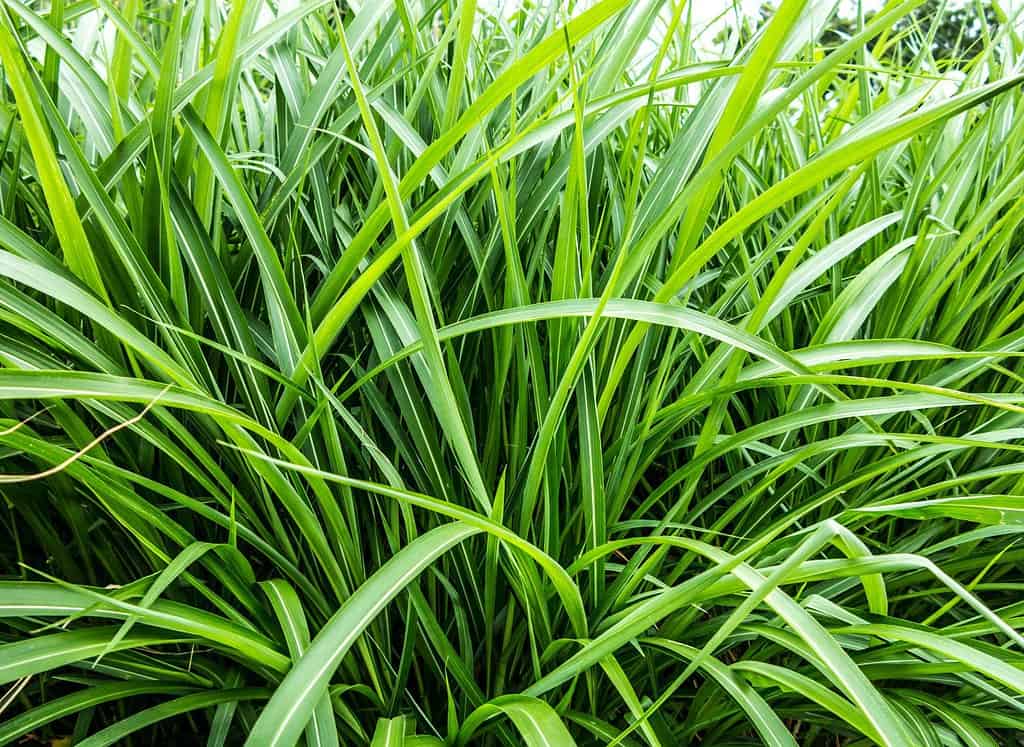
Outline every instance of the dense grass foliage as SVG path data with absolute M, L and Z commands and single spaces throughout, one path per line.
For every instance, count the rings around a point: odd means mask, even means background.
M 471 0 L 281 1 L 3 0 L 0 15 L 0 495 L 0 744 L 290 744 L 955 745 L 1013 744 L 1024 728 L 1024 369 L 1022 44 L 1002 10 L 969 58 L 937 64 L 921 0 L 898 0 L 822 45 L 832 3 L 788 0 L 726 60 L 698 55 L 691 5 L 667 0 L 604 0 L 572 7 L 547 2 L 501 18 Z

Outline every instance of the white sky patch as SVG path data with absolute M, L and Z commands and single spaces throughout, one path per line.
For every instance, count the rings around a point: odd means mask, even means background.
M 690 0 L 696 22 L 707 24 L 726 13 L 730 19 L 735 19 L 735 10 L 749 17 L 756 17 L 765 0 Z M 479 7 L 494 12 L 500 9 L 506 14 L 512 14 L 522 6 L 524 0 L 478 0 Z M 840 0 L 840 15 L 851 18 L 856 15 L 857 0 Z M 864 13 L 877 12 L 884 4 L 884 0 L 863 0 Z M 1002 0 L 1001 4 L 1010 14 L 1024 5 L 1024 0 Z M 950 0 L 949 7 L 962 7 L 972 0 Z M 578 8 L 590 3 L 577 1 L 574 5 Z M 774 5 L 778 4 L 779 0 L 775 0 Z
M 735 27 L 743 17 L 756 18 L 765 0 L 688 0 L 689 7 L 684 12 L 692 12 L 695 29 L 701 33 L 696 45 L 699 55 L 711 57 L 729 56 L 731 50 L 713 42 L 724 26 Z M 510 16 L 523 6 L 525 0 L 478 0 L 478 7 L 482 10 Z M 531 5 L 560 5 L 574 8 L 577 13 L 593 4 L 597 0 L 531 0 Z M 1017 19 L 1018 27 L 1024 28 L 1024 0 L 1000 0 L 1001 7 L 1012 17 L 1019 12 Z M 852 19 L 856 17 L 859 0 L 839 0 L 838 16 Z M 861 0 L 865 14 L 877 13 L 885 4 L 886 0 Z M 955 8 L 973 5 L 973 0 L 948 0 L 948 7 Z M 777 6 L 781 0 L 768 0 L 771 4 Z M 645 49 L 642 45 L 640 58 L 644 57 Z M 670 8 L 671 4 L 666 2 L 665 7 Z
M 707 0 L 691 0 L 695 22 L 709 23 L 726 12 L 732 17 L 735 9 L 750 17 L 756 16 L 764 0 Z M 500 9 L 506 14 L 512 14 L 523 5 L 522 0 L 478 0 L 479 7 L 493 12 Z M 840 8 L 843 14 L 851 17 L 855 14 L 857 5 L 856 0 L 842 0 Z M 883 4 L 883 0 L 864 0 L 864 6 L 865 12 L 871 12 L 879 9 Z M 953 1 L 954 5 L 961 4 L 966 0 Z M 580 7 L 586 4 L 577 2 L 575 6 Z

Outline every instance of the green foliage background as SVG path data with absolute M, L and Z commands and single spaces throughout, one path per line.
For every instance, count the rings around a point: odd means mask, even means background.
M 831 2 L 785 0 L 722 59 L 700 57 L 690 4 L 665 0 L 529 3 L 512 16 L 494 16 L 471 0 L 337 2 L 4 0 L 0 9 L 0 655 L 0 744 L 415 745 L 1012 745 L 1024 731 L 1024 545 L 1024 378 L 1022 38 L 998 4 L 973 40 L 956 42 L 934 1 L 894 0 L 862 22 L 836 24 Z

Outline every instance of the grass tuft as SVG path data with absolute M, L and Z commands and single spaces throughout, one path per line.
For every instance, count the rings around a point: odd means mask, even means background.
M 889 0 L 878 13 L 839 23 L 825 0 L 786 0 L 709 51 L 692 4 L 656 0 L 532 3 L 502 15 L 474 0 L 267 3 L 1 0 L 0 42 L 0 744 L 415 745 L 1013 745 L 1024 730 L 1024 328 L 1024 66 L 1015 19 L 995 3 L 964 45 L 939 30 L 935 3 Z

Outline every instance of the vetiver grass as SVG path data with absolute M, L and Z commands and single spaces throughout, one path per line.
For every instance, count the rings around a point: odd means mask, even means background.
M 0 447 L 3 451 L 0 607 L 0 743 L 330 745 L 345 744 L 1010 745 L 1024 729 L 1024 440 L 1024 329 L 1022 42 L 1005 12 L 955 68 L 931 59 L 931 26 L 906 20 L 922 0 L 892 0 L 834 44 L 820 45 L 831 3 L 788 0 L 726 60 L 695 53 L 692 8 L 665 0 L 532 3 L 506 18 L 468 1 L 264 2 L 4 1 L 0 21 Z

